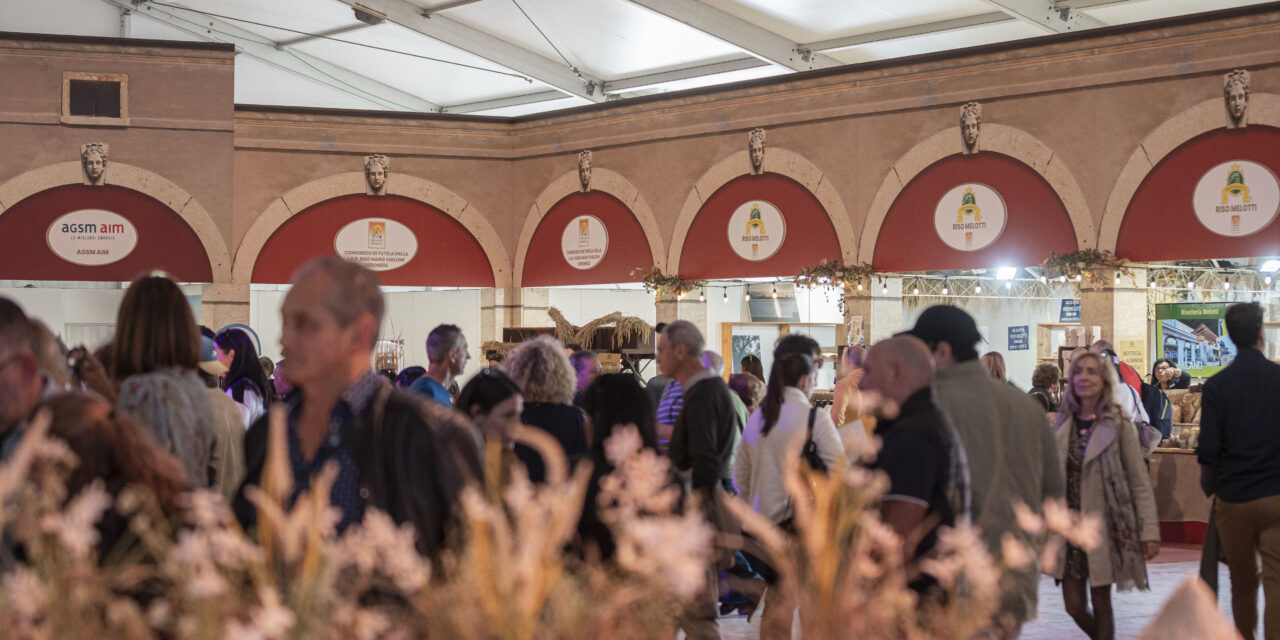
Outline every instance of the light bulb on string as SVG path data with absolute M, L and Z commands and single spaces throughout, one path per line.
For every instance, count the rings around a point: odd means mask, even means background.
M 1229 290 L 1231 286 L 1231 285 L 1230 281 L 1224 281 L 1224 282 L 1223 286 L 1224 290 Z
M 1006 290 L 1011 290 L 1012 286 L 1012 282 L 1010 281 L 1006 281 L 1005 286 L 1006 286 Z
M 1194 289 L 1195 287 L 1195 281 L 1193 280 L 1189 280 L 1187 284 L 1187 288 L 1190 289 Z
M 1118 286 L 1120 283 L 1120 275 L 1117 273 L 1115 277 L 1115 284 Z
M 749 301 L 751 298 L 749 291 L 744 291 L 744 300 Z
M 771 291 L 771 295 L 773 298 L 777 298 L 777 290 L 776 285 L 775 283 L 772 287 Z
M 913 294 L 915 295 L 919 295 L 920 291 L 919 287 L 917 286 L 916 285 L 913 289 Z
M 1266 276 L 1264 281 L 1266 285 L 1271 285 L 1272 283 L 1272 277 L 1270 276 Z
M 883 285 L 882 286 L 882 294 L 887 294 L 888 290 L 887 283 Z
M 863 284 L 860 282 L 859 282 L 856 287 L 857 291 L 862 291 L 863 289 Z
M 726 303 L 730 300 L 729 299 L 727 292 L 727 286 L 723 291 L 723 302 Z
M 975 286 L 975 293 L 980 294 L 982 293 L 982 286 L 979 284 Z
M 700 302 L 704 302 L 706 301 L 705 292 L 700 292 L 699 296 L 699 300 Z
M 949 281 L 944 281 L 944 285 L 941 291 L 943 295 L 948 295 L 949 293 Z

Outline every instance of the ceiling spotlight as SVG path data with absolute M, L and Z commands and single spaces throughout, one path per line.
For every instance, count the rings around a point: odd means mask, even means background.
M 1006 281 L 1005 284 L 1005 286 L 1007 290 L 1011 290 L 1012 284 L 1012 282 L 1010 281 Z
M 998 267 L 996 277 L 1001 280 L 1011 280 L 1016 276 L 1018 269 L 1013 267 Z
M 1272 276 L 1266 276 L 1264 280 L 1264 281 L 1266 285 L 1271 285 L 1272 283 Z
M 1273 273 L 1280 270 L 1280 260 L 1266 260 L 1259 269 L 1261 273 Z

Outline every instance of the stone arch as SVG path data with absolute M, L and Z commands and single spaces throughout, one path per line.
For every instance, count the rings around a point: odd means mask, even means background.
M 804 156 L 783 148 L 769 147 L 766 152 L 762 171 L 787 177 L 797 182 L 815 196 L 826 212 L 836 232 L 842 260 L 850 265 L 856 257 L 857 245 L 852 224 L 842 200 L 833 184 L 822 171 Z M 748 150 L 741 150 L 725 158 L 706 171 L 698 180 L 686 199 L 677 219 L 668 253 L 665 272 L 671 274 L 678 273 L 684 243 L 695 218 L 707 200 L 724 185 L 744 174 L 751 165 Z
M 619 173 L 598 166 L 591 169 L 591 188 L 614 196 L 630 210 L 642 227 L 651 252 L 654 266 L 663 266 L 662 256 L 667 254 L 656 219 L 647 202 L 633 184 Z M 553 181 L 538 195 L 526 218 L 518 243 L 514 265 L 513 287 L 522 287 L 525 260 L 529 246 L 539 225 L 548 212 L 564 198 L 580 191 L 580 182 L 576 167 Z
M 214 220 L 199 202 L 190 194 L 174 183 L 160 175 L 143 168 L 112 160 L 106 174 L 106 183 L 135 191 L 156 199 L 179 216 L 195 232 L 209 259 L 213 283 L 229 283 L 232 278 L 232 263 L 228 247 Z M 57 187 L 83 184 L 81 163 L 76 161 L 51 164 L 25 172 L 0 185 L 0 215 L 29 196 Z
M 1138 188 L 1157 165 L 1181 145 L 1205 133 L 1224 128 L 1227 122 L 1222 96 L 1201 102 L 1171 117 L 1148 134 L 1135 150 L 1120 172 L 1108 198 L 1101 220 L 1098 246 L 1100 250 L 1115 251 L 1124 217 Z M 1280 128 L 1280 95 L 1253 93 L 1249 98 L 1248 121 L 1250 125 L 1262 125 Z
M 983 125 L 979 149 L 1012 157 L 1035 170 L 1051 186 L 1067 210 L 1080 249 L 1094 246 L 1096 234 L 1084 195 L 1074 175 L 1062 160 L 1045 145 L 1025 131 L 1012 127 L 992 123 Z M 897 160 L 884 179 L 874 198 L 863 227 L 857 258 L 859 262 L 871 263 L 880 231 L 890 209 L 904 188 L 918 175 L 938 161 L 961 152 L 962 136 L 960 126 L 946 128 L 918 144 Z
M 246 285 L 250 283 L 254 267 L 261 251 L 270 237 L 294 215 L 318 203 L 342 196 L 367 193 L 364 172 L 344 172 L 315 180 L 291 189 L 271 203 L 255 220 L 243 238 L 236 253 L 232 274 L 233 282 Z M 437 183 L 410 175 L 395 173 L 388 179 L 386 193 L 419 201 L 437 208 L 454 218 L 476 238 L 488 257 L 496 288 L 510 287 L 511 271 L 508 255 L 504 250 L 499 236 L 486 217 L 465 199 Z

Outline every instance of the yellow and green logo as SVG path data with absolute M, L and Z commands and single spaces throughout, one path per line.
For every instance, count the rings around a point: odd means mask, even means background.
M 958 210 L 957 223 L 963 222 L 966 216 L 972 216 L 975 222 L 981 222 L 981 217 L 980 208 L 977 204 L 975 195 L 972 187 L 966 187 L 965 191 L 962 198 L 962 205 Z
M 1227 204 L 1230 197 L 1243 196 L 1243 203 L 1249 203 L 1251 199 L 1249 188 L 1246 186 L 1243 173 L 1239 164 L 1233 164 L 1229 171 L 1226 185 L 1221 192 L 1221 204 Z

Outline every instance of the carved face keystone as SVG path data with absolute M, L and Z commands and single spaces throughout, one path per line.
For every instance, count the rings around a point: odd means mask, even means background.
M 764 160 L 765 146 L 763 141 L 757 138 L 753 138 L 750 142 L 749 147 L 750 159 L 753 166 L 758 169 L 761 168 Z
M 369 186 L 375 191 L 380 191 L 385 187 L 387 179 L 387 172 L 381 165 L 376 163 L 369 166 L 366 172 L 366 176 Z
M 967 116 L 963 119 L 962 126 L 962 133 L 964 141 L 967 146 L 972 147 L 976 145 L 979 137 L 979 123 L 976 117 L 972 116 Z
M 96 182 L 101 179 L 105 171 L 106 161 L 100 154 L 94 153 L 90 153 L 83 161 L 84 169 L 86 174 L 92 181 Z
M 1237 121 L 1241 120 L 1244 116 L 1247 109 L 1247 94 L 1245 88 L 1242 84 L 1237 83 L 1232 86 L 1227 96 L 1227 104 L 1228 110 L 1232 118 Z

